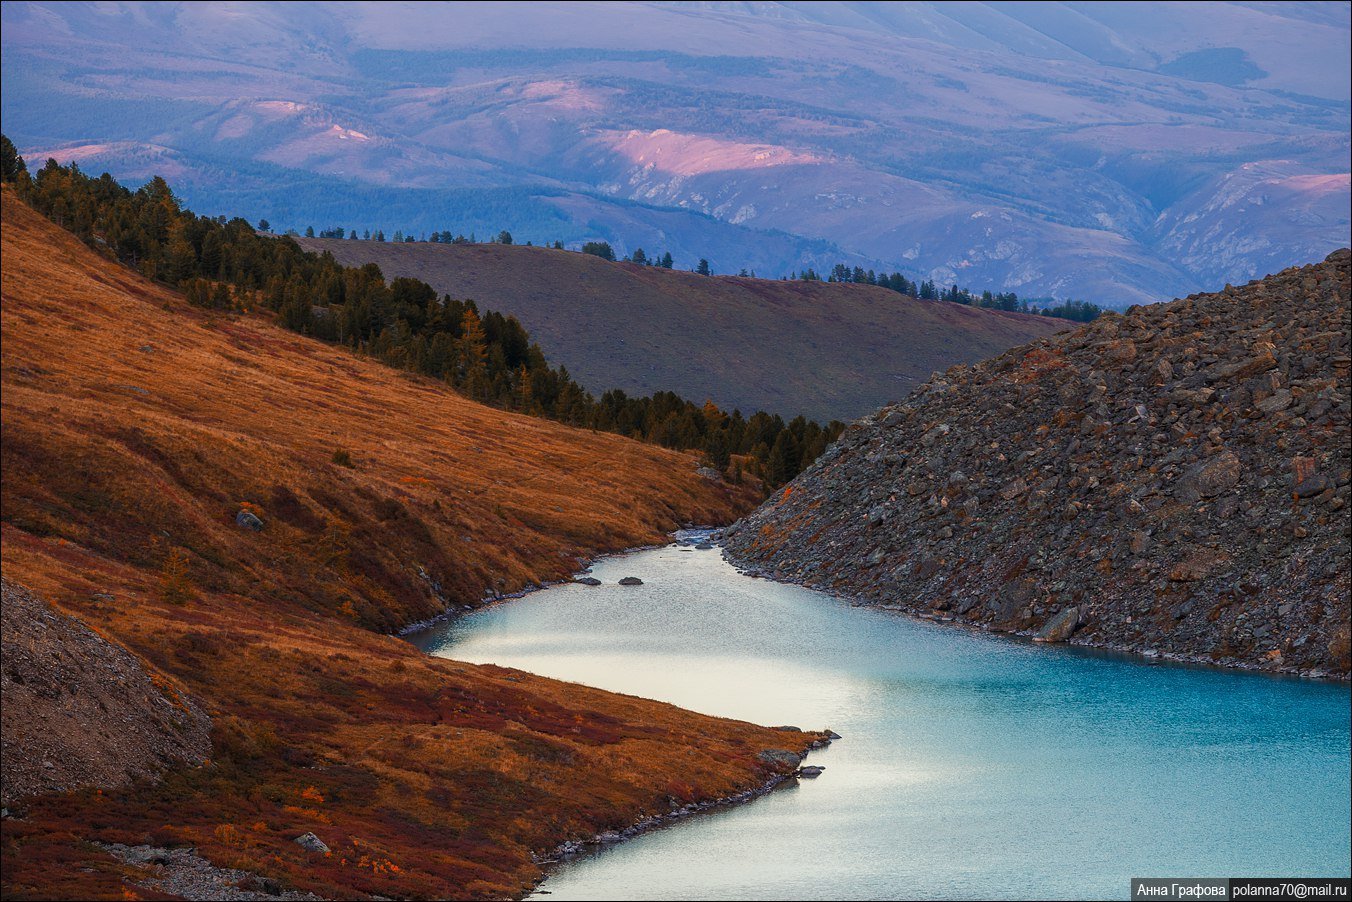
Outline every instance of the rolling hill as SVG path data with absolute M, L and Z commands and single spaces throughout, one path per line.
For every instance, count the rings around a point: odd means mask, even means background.
M 498 898 L 522 893 L 541 873 L 533 853 L 631 823 L 673 801 L 722 797 L 763 784 L 772 774 L 758 756 L 763 749 L 798 748 L 813 740 L 493 667 L 435 659 L 380 631 L 576 571 L 582 557 L 651 541 L 683 522 L 726 522 L 748 506 L 748 496 L 697 475 L 693 456 L 480 406 L 433 381 L 412 377 L 253 317 L 208 313 L 92 251 L 25 205 L 3 191 L 3 521 L 0 544 L 5 580 L 5 759 L 50 756 L 139 755 L 135 761 L 68 762 L 23 772 L 27 783 L 71 791 L 7 801 L 2 850 L 5 897 L 121 898 L 154 877 L 152 868 L 117 861 L 94 842 L 195 850 L 214 864 L 254 874 L 262 885 L 338 898 L 356 896 Z M 43 693 L 70 671 L 88 691 L 104 691 L 113 676 L 133 694 L 101 709 L 98 697 L 56 706 L 37 735 L 12 716 L 10 688 Z M 44 622 L 16 635 L 9 621 L 11 601 Z M 316 855 L 293 840 L 313 831 L 331 852 Z M 177 717 L 197 731 L 171 743 Z M 51 629 L 73 638 L 50 656 Z M 122 719 L 127 704 L 145 705 L 144 717 Z
M 413 276 L 458 299 L 472 299 L 485 308 L 516 315 L 552 362 L 563 365 L 593 393 L 616 387 L 635 395 L 670 390 L 697 401 L 709 398 L 725 410 L 766 410 L 790 417 L 801 413 L 821 421 L 851 419 L 905 394 L 934 371 L 978 360 L 1065 327 L 1064 321 L 909 298 L 876 286 L 715 276 L 612 262 L 587 254 L 515 245 L 404 243 L 301 238 L 303 248 L 330 252 L 344 265 L 377 264 L 386 277 Z

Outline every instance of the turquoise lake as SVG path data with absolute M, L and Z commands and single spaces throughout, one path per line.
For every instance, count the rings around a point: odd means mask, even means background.
M 1045 647 L 937 624 L 740 574 L 717 551 L 671 546 L 602 560 L 591 572 L 604 586 L 557 586 L 437 625 L 410 638 L 430 653 L 475 662 L 490 662 L 762 724 L 835 729 L 843 738 L 807 760 L 827 768 L 822 777 L 782 788 L 749 804 L 703 814 L 559 865 L 541 888 L 551 899 L 1038 898 L 1126 898 L 1132 876 L 1347 876 L 1352 869 L 1349 685 L 1164 664 L 1061 647 Z M 633 575 L 645 585 L 622 588 L 617 579 Z

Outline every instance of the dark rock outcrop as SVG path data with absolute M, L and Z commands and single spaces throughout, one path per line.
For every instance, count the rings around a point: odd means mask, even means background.
M 20 585 L 2 581 L 3 663 L 0 667 L 0 734 L 3 738 L 3 800 L 6 804 L 27 796 L 91 786 L 112 787 L 155 776 L 174 764 L 200 764 L 210 755 L 210 721 L 198 702 L 146 670 L 135 656 L 78 621 L 58 613 Z
M 937 374 L 904 402 L 857 422 L 810 469 L 724 535 L 729 556 L 753 571 L 914 611 L 1043 638 L 1245 667 L 1347 676 L 1349 664 L 1349 439 L 1349 253 L 1345 248 L 1318 265 L 1290 269 L 1248 285 L 1103 317 L 1084 328 L 1018 348 L 989 361 Z

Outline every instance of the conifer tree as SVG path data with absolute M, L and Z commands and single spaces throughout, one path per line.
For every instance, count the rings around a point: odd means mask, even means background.
M 461 325 L 461 336 L 458 346 L 458 353 L 462 374 L 460 384 L 471 397 L 478 399 L 485 399 L 490 383 L 488 369 L 488 352 L 486 338 L 481 319 L 473 308 L 465 310 Z
M 27 169 L 23 157 L 19 155 L 15 146 L 7 136 L 0 135 L 0 178 L 5 182 L 14 182 L 22 176 L 27 177 Z
M 242 218 L 200 217 L 183 208 L 164 179 L 155 178 L 135 192 L 122 187 L 108 176 L 92 179 L 74 165 L 62 166 L 51 160 L 31 177 L 17 153 L 5 170 L 20 198 L 85 241 L 153 278 L 175 283 L 193 305 L 220 310 L 255 308 L 273 312 L 279 325 L 358 348 L 387 363 L 441 378 L 481 401 L 582 426 L 703 452 L 708 462 L 725 470 L 732 461 L 743 471 L 764 476 L 767 487 L 790 479 L 845 428 L 837 421 L 823 427 L 799 417 L 786 425 L 780 417 L 757 411 L 749 418 L 724 413 L 709 401 L 701 407 L 669 391 L 633 398 L 620 391 L 606 392 L 599 400 L 582 389 L 564 367 L 553 368 L 517 320 L 438 294 L 419 279 L 399 278 L 387 283 L 378 266 L 343 267 L 330 256 L 305 251 L 287 236 L 264 237 Z M 1045 313 L 1066 316 L 1093 315 L 1093 305 L 1070 301 Z M 607 242 L 590 242 L 587 251 L 615 259 Z M 357 231 L 334 227 L 321 236 L 355 239 Z M 440 240 L 465 243 L 464 237 L 445 231 Z M 658 263 L 670 268 L 672 255 L 667 251 Z M 993 304 L 1018 302 L 996 295 Z M 632 255 L 651 263 L 645 252 Z

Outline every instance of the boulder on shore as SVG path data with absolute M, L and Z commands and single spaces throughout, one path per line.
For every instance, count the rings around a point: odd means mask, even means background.
M 1080 627 L 1080 611 L 1078 607 L 1072 607 L 1062 611 L 1047 622 L 1037 636 L 1038 639 L 1047 642 L 1064 642 Z
M 764 764 L 777 771 L 787 771 L 796 768 L 804 756 L 800 753 L 784 749 L 765 749 L 758 754 L 758 759 Z

